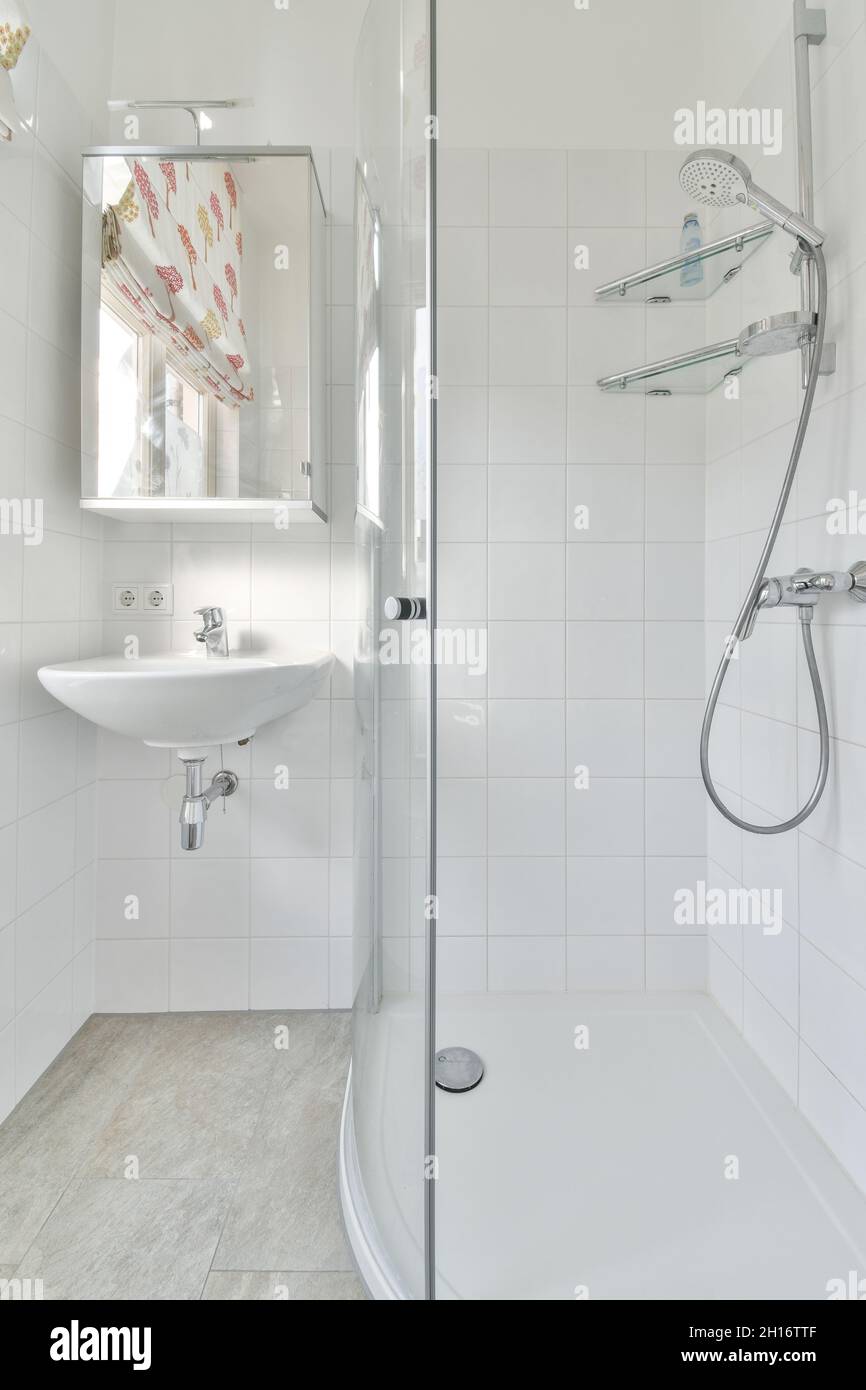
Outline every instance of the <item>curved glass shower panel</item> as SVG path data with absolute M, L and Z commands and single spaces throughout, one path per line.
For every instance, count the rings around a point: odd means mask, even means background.
M 385 617 L 388 596 L 424 598 L 427 585 L 427 433 L 430 318 L 427 300 L 429 51 L 426 0 L 371 0 L 361 34 L 356 74 L 355 249 L 356 264 L 355 395 L 357 498 L 355 531 L 357 614 L 355 663 L 356 797 L 353 1061 L 343 1141 L 343 1200 L 353 1244 L 367 1282 L 383 1297 L 424 1298 L 425 1261 L 424 1208 L 425 869 L 428 819 L 426 624 Z

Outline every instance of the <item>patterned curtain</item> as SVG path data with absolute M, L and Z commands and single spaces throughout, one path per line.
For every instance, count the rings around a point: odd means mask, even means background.
M 31 33 L 26 9 L 21 0 L 0 0 L 0 68 L 10 71 L 15 67 Z
M 243 228 L 239 189 L 228 167 L 216 160 L 179 161 L 131 156 L 127 160 L 131 179 L 119 202 L 106 208 L 103 215 L 103 274 L 158 339 L 180 356 L 199 384 L 224 403 L 239 406 L 254 399 L 242 304 Z

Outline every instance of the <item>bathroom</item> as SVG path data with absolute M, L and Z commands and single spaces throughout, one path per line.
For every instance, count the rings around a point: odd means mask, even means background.
M 823 1301 L 866 1296 L 866 725 L 859 696 L 866 670 L 866 0 L 761 0 L 274 0 L 223 0 L 0 0 L 0 445 L 0 1295 L 7 1299 L 167 1302 L 322 1300 Z

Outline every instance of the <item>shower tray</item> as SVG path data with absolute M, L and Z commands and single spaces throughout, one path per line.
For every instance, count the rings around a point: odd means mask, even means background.
M 809 1123 L 811 1092 L 801 1091 L 802 1111 L 714 1002 L 703 993 L 446 996 L 439 1000 L 439 1034 L 459 1038 L 486 1058 L 485 1081 L 466 1095 L 440 1095 L 437 1101 L 437 1297 L 446 1300 L 625 1300 L 827 1299 L 832 1283 L 866 1267 L 866 1199 Z M 418 1153 L 400 1099 L 422 1066 L 418 995 L 385 1001 L 386 1028 L 367 1059 L 365 1080 L 350 1081 L 342 1131 L 341 1180 L 344 1214 L 356 1259 L 374 1298 L 410 1299 L 403 1272 L 417 1268 Z M 352 1085 L 370 1087 L 385 1104 L 361 1184 L 354 1143 Z M 575 1048 L 575 1025 L 585 1027 L 589 1046 Z

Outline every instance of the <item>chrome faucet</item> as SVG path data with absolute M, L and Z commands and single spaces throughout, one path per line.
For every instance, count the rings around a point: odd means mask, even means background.
M 203 621 L 202 629 L 194 634 L 197 641 L 205 644 L 207 658 L 227 659 L 229 654 L 227 625 L 224 610 L 219 607 L 205 607 L 195 611 L 197 616 L 201 616 Z

